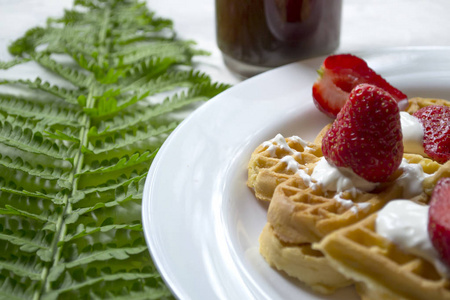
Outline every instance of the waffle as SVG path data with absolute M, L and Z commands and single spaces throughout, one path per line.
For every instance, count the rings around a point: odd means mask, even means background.
M 337 231 L 324 238 L 316 247 L 325 253 L 330 263 L 334 266 L 343 274 L 359 282 L 356 289 L 363 299 L 412 299 L 429 300 L 450 299 L 450 280 L 440 275 L 433 264 L 412 254 L 405 253 L 394 244 L 375 232 L 375 222 L 377 214 L 373 214 L 360 222 Z
M 312 249 L 311 244 L 289 244 L 282 241 L 275 235 L 271 225 L 267 222 L 259 238 L 260 248 L 260 253 L 271 266 L 292 276 L 307 284 L 314 290 L 321 293 L 328 294 L 332 293 L 338 288 L 350 285 L 353 282 L 342 275 L 329 265 L 328 261 L 320 251 Z
M 248 166 L 248 176 L 247 185 L 254 190 L 255 196 L 259 199 L 265 201 L 270 201 L 277 186 L 291 177 L 299 170 L 291 165 L 299 165 L 301 170 L 307 171 L 311 164 L 319 160 L 322 155 L 320 144 L 312 143 L 306 141 L 296 136 L 290 137 L 285 139 L 282 135 L 278 134 L 275 138 L 258 146 L 252 154 Z
M 427 203 L 433 188 L 439 178 L 449 176 L 450 166 L 443 166 L 432 160 L 417 154 L 404 154 L 404 159 L 411 164 L 420 164 L 427 175 L 422 184 L 423 192 L 409 196 L 405 195 L 402 180 L 403 172 L 400 168 L 392 177 L 392 180 L 379 186 L 371 193 L 353 193 L 348 191 L 341 194 L 322 191 L 320 187 L 312 185 L 309 178 L 315 167 L 322 158 L 321 142 L 330 125 L 326 125 L 318 135 L 313 143 L 306 142 L 297 137 L 285 138 L 280 135 L 273 139 L 260 145 L 253 153 L 249 163 L 247 185 L 253 189 L 257 198 L 264 201 L 270 201 L 268 213 L 268 223 L 260 236 L 260 252 L 270 265 L 306 283 L 318 292 L 329 293 L 351 282 L 334 269 L 319 251 L 311 252 L 312 244 L 316 243 L 337 229 L 347 227 L 373 214 L 383 207 L 389 200 L 406 197 L 418 202 Z M 415 98 L 410 100 L 407 110 L 411 114 L 424 106 L 435 104 L 450 105 L 446 100 Z M 381 295 L 389 300 L 388 291 L 383 294 L 373 294 L 372 290 L 365 292 L 367 288 L 364 284 L 358 283 L 357 288 L 364 299 L 378 299 Z
M 439 105 L 450 106 L 450 101 L 442 99 L 424 98 L 416 97 L 408 100 L 408 107 L 404 110 L 407 112 L 411 114 L 412 114 L 421 108 L 428 106 L 435 105 Z
M 323 137 L 332 124 L 328 124 L 321 131 L 312 143 L 303 140 L 296 136 L 285 138 L 280 135 L 278 135 L 273 139 L 258 146 L 252 154 L 248 166 L 248 176 L 247 185 L 254 190 L 255 196 L 259 199 L 265 201 L 270 201 L 277 186 L 291 177 L 296 172 L 296 168 L 290 168 L 289 163 L 293 159 L 299 163 L 301 169 L 307 171 L 311 169 L 311 165 L 317 162 L 322 155 L 321 148 L 321 142 Z M 409 99 L 406 111 L 411 114 L 423 107 L 431 105 L 443 105 L 450 106 L 450 102 L 446 100 L 441 99 L 421 98 L 417 97 Z
M 336 229 L 348 226 L 379 210 L 391 199 L 404 198 L 404 188 L 400 183 L 401 179 L 391 181 L 378 187 L 374 192 L 355 194 L 348 192 L 339 195 L 334 192 L 324 193 L 319 186 L 308 186 L 300 176 L 295 175 L 278 186 L 275 191 L 268 210 L 267 220 L 273 227 L 278 237 L 288 243 L 312 243 L 320 241 L 325 236 Z M 432 189 L 439 178 L 446 177 L 449 171 L 448 164 L 444 166 L 434 161 L 415 154 L 404 154 L 404 159 L 410 163 L 421 165 L 424 173 L 428 175 L 423 182 L 423 192 L 412 197 L 413 201 L 427 203 L 431 195 Z M 403 173 L 401 167 L 394 176 L 400 179 Z

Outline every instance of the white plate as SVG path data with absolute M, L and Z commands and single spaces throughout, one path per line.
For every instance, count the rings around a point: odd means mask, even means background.
M 246 184 L 247 173 L 246 166 L 252 151 L 262 142 L 280 133 L 285 136 L 296 135 L 311 141 L 322 127 L 331 121 L 314 107 L 311 96 L 311 87 L 317 76 L 316 71 L 324 57 L 282 67 L 247 80 L 222 93 L 198 109 L 173 132 L 161 149 L 151 167 L 144 190 L 142 215 L 145 236 L 155 263 L 162 276 L 175 295 L 182 299 L 358 299 L 352 288 L 344 289 L 331 296 L 317 295 L 303 285 L 270 268 L 261 257 L 258 251 L 258 237 L 266 221 L 266 206 L 258 202 Z M 450 48 L 403 48 L 356 53 L 367 61 L 370 66 L 409 96 L 437 97 L 450 99 Z

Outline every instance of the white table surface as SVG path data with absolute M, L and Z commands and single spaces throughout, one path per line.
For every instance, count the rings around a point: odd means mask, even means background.
M 450 36 L 448 32 L 450 28 L 450 0 L 344 0 L 343 9 L 340 46 L 336 52 L 353 52 L 387 47 L 408 46 L 450 46 Z M 221 55 L 215 41 L 215 15 L 214 0 L 147 0 L 148 7 L 160 16 L 172 19 L 180 38 L 193 40 L 198 43 L 198 47 L 210 51 L 212 56 L 198 58 L 199 68 L 211 75 L 214 80 L 234 84 L 242 81 L 227 70 L 222 61 Z M 73 0 L 0 0 L 0 60 L 4 61 L 12 58 L 7 51 L 7 46 L 16 38 L 21 36 L 28 29 L 36 25 L 44 26 L 48 16 L 61 16 L 64 8 L 71 8 Z

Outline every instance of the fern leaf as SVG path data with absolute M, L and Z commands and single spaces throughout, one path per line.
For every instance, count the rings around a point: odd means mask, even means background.
M 127 133 L 124 135 L 116 135 L 113 140 L 109 141 L 109 138 L 101 140 L 99 139 L 90 144 L 88 148 L 83 148 L 84 152 L 89 153 L 98 154 L 122 148 L 142 141 L 146 141 L 153 137 L 157 138 L 164 134 L 168 134 L 175 129 L 178 124 L 174 121 L 173 123 L 155 128 L 150 128 L 149 130 L 145 130 L 139 129 L 135 134 L 131 133 Z M 157 146 L 156 148 L 162 145 L 162 141 L 156 141 Z
M 134 90 L 141 85 L 146 83 L 150 80 L 164 74 L 170 67 L 174 66 L 177 62 L 177 58 L 165 57 L 152 57 L 150 58 L 143 59 L 134 64 L 129 68 L 127 68 L 124 74 L 124 78 L 119 79 L 119 83 L 123 91 L 130 91 Z
M 53 132 L 46 130 L 44 131 L 45 137 L 49 138 L 56 139 L 64 141 L 69 141 L 73 143 L 79 144 L 80 142 L 79 135 L 72 134 L 74 133 L 72 132 L 64 132 L 60 130 L 56 130 Z
M 8 187 L 4 187 L 0 186 L 1 191 L 13 194 L 20 196 L 23 196 L 37 198 L 43 199 L 50 200 L 54 203 L 59 205 L 64 203 L 65 201 L 63 197 L 62 198 L 60 194 L 56 194 L 54 195 L 45 193 L 37 191 L 29 191 L 16 189 Z
M 16 275 L 20 277 L 25 277 L 31 280 L 36 281 L 40 280 L 43 276 L 41 274 L 45 266 L 36 262 L 36 259 L 31 259 L 28 257 L 20 257 L 13 261 L 7 262 L 9 261 L 0 261 L 0 269 L 6 270 L 12 272 Z
M 1 62 L 0 60 L 0 70 L 5 70 L 13 67 L 20 64 L 30 61 L 30 59 L 23 58 L 21 59 L 14 59 L 10 61 L 6 62 Z
M 26 158 L 18 157 L 12 158 L 6 155 L 0 155 L 0 165 L 14 170 L 18 170 L 31 175 L 34 176 L 49 180 L 68 180 L 70 170 L 65 170 L 60 167 L 50 166 L 44 166 L 40 165 L 39 167 L 34 166 L 32 162 L 27 161 Z
M 95 174 L 111 172 L 130 167 L 146 162 L 153 160 L 157 153 L 157 150 L 152 152 L 147 151 L 142 154 L 135 153 L 130 157 L 123 157 L 119 159 L 121 160 L 110 162 L 105 162 L 105 166 L 99 167 L 95 167 L 96 165 L 100 165 L 100 162 L 96 161 L 91 165 L 85 165 L 85 169 L 80 173 L 75 176 L 79 176 L 83 174 Z
M 87 264 L 92 262 L 103 261 L 113 259 L 121 260 L 128 259 L 132 255 L 138 254 L 144 252 L 142 251 L 147 251 L 147 247 L 144 245 L 139 246 L 119 248 L 108 248 L 97 251 L 86 253 L 82 253 L 78 256 L 76 260 L 69 262 L 61 264 L 67 269 L 73 268 L 78 266 Z
M 92 212 L 98 209 L 109 207 L 113 207 L 115 206 L 122 205 L 126 202 L 129 201 L 134 200 L 132 195 L 129 195 L 128 197 L 116 199 L 116 200 L 108 202 L 97 202 L 94 206 L 90 207 L 85 207 L 74 210 L 66 220 L 65 220 L 68 225 L 75 223 L 78 219 L 81 216 L 87 213 Z
M 3 215 L 11 215 L 22 216 L 42 222 L 52 222 L 52 221 L 48 219 L 48 217 L 36 214 L 30 213 L 26 211 L 22 210 L 20 210 L 10 205 L 6 205 L 5 208 L 0 208 L 0 214 Z
M 149 90 L 144 92 L 139 92 L 133 95 L 131 95 L 124 99 L 106 96 L 97 98 L 97 107 L 93 108 L 85 108 L 84 111 L 89 115 L 93 117 L 103 117 L 114 114 L 133 104 L 138 102 L 146 98 L 150 94 Z
M 95 80 L 91 73 L 87 75 L 79 71 L 65 66 L 57 62 L 46 55 L 36 55 L 33 59 L 44 67 L 54 72 L 74 85 L 74 86 L 82 88 L 87 88 L 92 81 Z
M 21 236 L 17 236 L 13 234 L 6 234 L 0 233 L 0 240 L 6 241 L 21 247 L 20 249 L 25 252 L 34 252 L 41 249 L 45 250 L 49 250 L 49 246 L 29 238 L 25 236 L 25 237 Z
M 142 280 L 148 278 L 152 278 L 157 277 L 153 274 L 143 273 L 142 272 L 138 273 L 124 272 L 126 273 L 121 273 L 106 275 L 106 274 L 100 277 L 94 278 L 89 278 L 81 284 L 79 281 L 73 279 L 69 279 L 69 276 L 65 277 L 67 278 L 60 288 L 49 293 L 47 297 L 52 298 L 60 297 L 64 298 L 63 294 L 72 291 L 76 291 L 84 288 L 88 286 L 96 285 L 100 282 L 125 280 L 127 281 Z M 163 295 L 168 293 L 167 292 L 163 293 L 159 293 Z M 147 294 L 147 297 L 143 299 L 149 299 Z M 118 297 L 114 297 L 115 300 Z M 133 293 L 136 295 L 138 293 Z M 136 299 L 135 297 L 131 299 Z
M 48 102 L 37 101 L 32 99 L 28 99 L 11 95 L 0 95 L 0 109 L 10 115 L 39 120 L 49 126 L 56 124 L 63 126 L 80 127 L 79 120 L 82 112 L 76 110 L 72 107 L 64 105 L 58 105 L 58 103 L 48 101 Z
M 3 122 L 0 122 L 0 142 L 15 148 L 32 153 L 45 155 L 56 159 L 73 161 L 74 152 L 76 151 L 75 146 L 68 147 L 62 144 L 58 145 L 51 140 L 43 138 L 41 134 L 37 133 L 33 134 L 33 130 L 29 128 L 22 129 L 22 128 L 4 120 Z
M 129 179 L 128 178 L 122 179 L 124 178 L 118 178 L 116 182 L 112 183 L 107 184 L 109 185 L 104 186 L 100 186 L 92 188 L 87 188 L 82 191 L 86 194 L 95 193 L 108 191 L 117 189 L 119 187 L 129 185 L 134 182 L 137 182 L 146 177 L 147 173 L 142 174 Z
M 124 229 L 141 231 L 143 229 L 142 228 L 141 224 L 116 224 L 98 227 L 86 227 L 82 224 L 80 224 L 77 228 L 76 232 L 66 236 L 64 242 L 68 242 L 97 232 L 107 232 L 111 230 L 115 230 Z
M 38 284 L 37 283 L 31 284 L 25 286 L 21 284 L 19 280 L 10 277 L 6 277 L 1 283 L 0 290 L 0 298 L 2 299 L 15 300 L 32 299 Z

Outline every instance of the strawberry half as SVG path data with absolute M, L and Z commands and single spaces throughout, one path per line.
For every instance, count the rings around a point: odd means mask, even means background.
M 338 167 L 349 167 L 358 175 L 372 182 L 384 182 L 389 180 L 389 176 L 398 168 L 402 160 L 403 150 L 402 136 L 399 109 L 397 103 L 389 93 L 375 86 L 367 84 L 362 84 L 355 87 L 351 92 L 349 98 L 326 134 L 322 141 L 322 152 L 328 162 Z
M 432 243 L 442 259 L 450 267 L 450 177 L 445 178 L 441 178 L 437 183 L 434 189 L 431 197 L 428 215 L 429 218 L 428 223 L 428 231 Z
M 318 71 L 319 77 L 313 85 L 312 92 L 314 102 L 319 110 L 331 117 L 335 118 L 347 100 L 352 89 L 357 85 L 363 83 L 371 84 L 383 89 L 389 93 L 398 102 L 407 99 L 407 96 L 399 90 L 391 85 L 383 78 L 370 68 L 364 60 L 356 56 L 348 54 L 331 55 L 325 59 L 321 67 Z
M 450 159 L 450 107 L 439 105 L 433 105 L 431 106 L 427 106 L 420 109 L 413 114 L 422 124 L 424 128 L 424 141 L 423 139 L 424 152 L 431 158 L 440 163 L 444 163 Z

